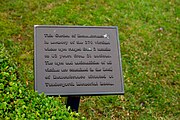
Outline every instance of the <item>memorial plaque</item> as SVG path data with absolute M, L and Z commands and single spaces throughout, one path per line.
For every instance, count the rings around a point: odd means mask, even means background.
M 119 41 L 118 36 L 118 27 L 95 27 L 73 26 L 56 26 L 34 25 L 34 43 L 35 53 L 34 51 L 35 59 L 35 90 L 39 93 L 44 93 L 47 95 L 88 95 L 111 94 L 123 94 L 124 90 L 122 70 Z

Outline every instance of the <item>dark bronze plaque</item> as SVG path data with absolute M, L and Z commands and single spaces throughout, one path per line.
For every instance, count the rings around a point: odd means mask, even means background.
M 88 95 L 111 94 L 123 94 L 124 90 L 122 70 L 119 41 L 118 36 L 118 27 L 94 27 L 72 26 L 54 26 L 34 25 L 34 36 L 35 60 L 35 90 L 39 93 L 43 92 L 47 95 Z

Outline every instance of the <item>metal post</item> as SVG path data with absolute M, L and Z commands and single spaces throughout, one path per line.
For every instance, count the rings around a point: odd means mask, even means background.
M 78 112 L 78 109 L 80 101 L 80 96 L 68 96 L 67 98 L 66 105 L 67 109 L 69 105 L 71 109 L 74 113 L 74 111 L 77 112 Z

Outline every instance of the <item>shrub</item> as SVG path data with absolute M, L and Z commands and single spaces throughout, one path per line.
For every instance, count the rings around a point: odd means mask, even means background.
M 3 44 L 0 44 L 0 119 L 51 119 L 67 119 L 69 120 L 74 119 L 78 119 L 80 118 L 79 114 L 73 112 L 69 113 L 65 106 L 66 105 L 63 105 L 59 99 L 55 99 L 54 97 L 48 97 L 43 94 L 39 95 L 37 94 L 39 93 L 27 89 L 25 84 L 22 83 L 18 78 L 17 70 L 16 66 L 12 61 L 5 48 Z

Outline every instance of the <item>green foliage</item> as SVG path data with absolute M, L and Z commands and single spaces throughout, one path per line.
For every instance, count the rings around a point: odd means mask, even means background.
M 72 113 L 74 112 L 69 113 L 65 106 L 66 105 L 63 105 L 59 99 L 55 99 L 54 97 L 48 97 L 43 94 L 39 95 L 38 94 L 38 93 L 31 90 L 28 90 L 25 84 L 21 84 L 23 83 L 18 79 L 17 68 L 13 62 L 9 59 L 11 59 L 6 50 L 3 44 L 0 44 L 0 119 L 18 119 L 16 120 L 23 119 L 21 120 L 28 119 L 53 119 L 72 120 L 77 119 L 79 118 L 79 114 Z

